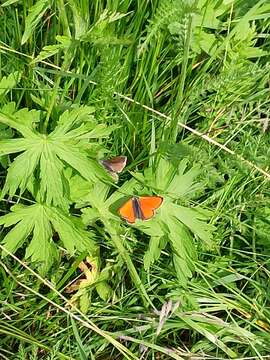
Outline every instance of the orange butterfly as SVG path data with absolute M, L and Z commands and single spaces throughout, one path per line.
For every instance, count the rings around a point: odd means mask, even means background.
M 117 182 L 118 179 L 118 174 L 121 173 L 125 166 L 126 166 L 127 158 L 126 156 L 117 156 L 110 159 L 108 159 L 100 160 L 100 162 L 103 166 L 111 175 Z
M 160 196 L 141 196 L 139 197 L 132 197 L 119 208 L 118 212 L 123 219 L 130 223 L 135 223 L 136 219 L 146 220 L 151 219 L 154 215 L 155 212 L 161 205 L 164 199 Z

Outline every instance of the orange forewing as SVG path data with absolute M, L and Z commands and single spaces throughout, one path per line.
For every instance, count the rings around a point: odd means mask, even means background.
M 121 217 L 130 223 L 134 223 L 137 219 L 146 220 L 150 219 L 154 216 L 155 210 L 159 208 L 163 202 L 163 198 L 159 196 L 146 196 L 144 197 L 132 197 L 125 203 L 120 207 L 118 211 Z
M 139 197 L 139 202 L 141 210 L 143 216 L 143 220 L 146 220 L 152 218 L 156 209 L 158 209 L 161 205 L 163 201 L 163 198 L 159 196 L 150 196 L 146 197 Z
M 130 199 L 120 207 L 118 211 L 121 217 L 130 223 L 134 223 L 136 219 L 133 204 L 133 198 Z

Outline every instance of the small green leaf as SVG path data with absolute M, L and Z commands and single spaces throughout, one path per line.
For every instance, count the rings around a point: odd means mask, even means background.
M 144 267 L 146 271 L 149 271 L 150 267 L 154 262 L 158 260 L 161 254 L 162 249 L 167 245 L 168 240 L 166 236 L 158 237 L 160 236 L 151 236 L 148 249 L 145 253 L 144 258 Z
M 34 31 L 35 29 L 42 17 L 49 7 L 49 1 L 47 0 L 38 0 L 29 10 L 29 12 L 25 21 L 25 29 L 22 38 L 21 43 L 22 45 L 27 42 L 27 41 Z
M 98 294 L 103 301 L 108 301 L 112 294 L 112 290 L 111 288 L 106 281 L 101 281 L 96 283 L 96 290 Z
M 70 46 L 71 44 L 71 40 L 69 37 L 65 36 L 56 36 L 56 40 L 57 40 L 61 43 L 59 44 L 44 46 L 43 48 L 39 54 L 32 62 L 34 63 L 47 59 L 47 58 L 56 54 L 60 52 L 61 51 L 67 50 Z
M 0 81 L 0 96 L 8 93 L 11 89 L 15 87 L 20 80 L 21 76 L 21 73 L 17 71 L 16 71 L 7 76 L 6 78 L 4 75 Z

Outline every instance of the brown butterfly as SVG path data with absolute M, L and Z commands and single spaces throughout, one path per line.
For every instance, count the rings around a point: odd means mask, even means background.
M 161 205 L 163 201 L 163 197 L 159 196 L 143 196 L 137 197 L 133 196 L 118 209 L 118 212 L 123 219 L 132 224 L 135 223 L 136 219 L 146 220 L 150 219 L 154 216 L 155 212 Z
M 108 159 L 100 160 L 100 162 L 103 166 L 117 182 L 118 179 L 118 174 L 122 172 L 122 171 L 125 167 L 127 162 L 127 157 L 125 156 L 117 156 L 110 159 Z

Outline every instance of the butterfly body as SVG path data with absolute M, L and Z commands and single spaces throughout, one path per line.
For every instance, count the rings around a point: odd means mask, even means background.
M 151 219 L 154 215 L 156 210 L 162 205 L 163 199 L 161 196 L 145 196 L 137 197 L 133 196 L 135 197 L 130 198 L 127 202 L 122 205 L 118 211 L 121 217 L 130 223 L 135 223 L 136 219 L 145 220 Z

